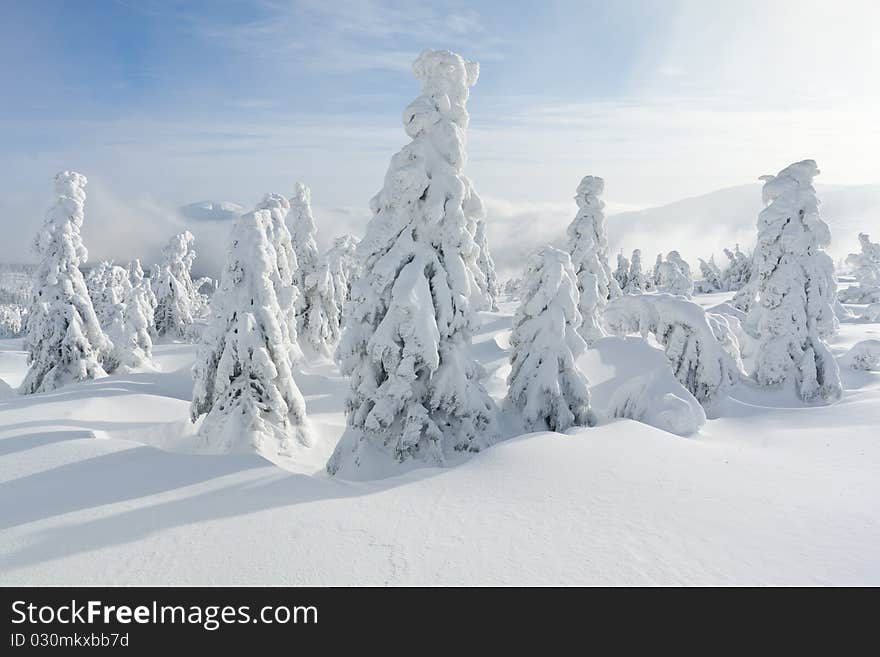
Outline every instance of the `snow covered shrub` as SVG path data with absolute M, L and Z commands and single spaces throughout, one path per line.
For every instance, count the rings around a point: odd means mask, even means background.
M 642 267 L 641 253 L 640 249 L 635 249 L 632 254 L 624 292 L 628 294 L 640 294 L 647 290 L 647 280 L 644 274 Z
M 290 346 L 287 342 L 289 333 L 284 324 L 287 319 L 278 301 L 273 282 L 277 269 L 277 255 L 266 231 L 272 221 L 270 210 L 257 210 L 241 217 L 233 229 L 230 247 L 220 286 L 211 303 L 212 321 L 201 337 L 193 370 L 194 386 L 190 415 L 194 423 L 200 416 L 206 415 L 198 433 L 205 445 L 220 451 L 254 450 L 269 455 L 289 453 L 295 445 L 310 446 L 303 398 L 293 378 Z
M 522 287 L 522 279 L 518 278 L 512 278 L 505 281 L 502 291 L 507 301 L 511 301 L 518 300 L 521 287 Z
M 0 338 L 12 338 L 21 336 L 25 325 L 26 312 L 24 308 L 20 306 L 11 304 L 4 304 L 0 306 Z
M 562 432 L 573 426 L 585 426 L 595 423 L 589 407 L 588 382 L 574 361 L 588 347 L 577 331 L 582 319 L 577 308 L 578 300 L 577 279 L 568 253 L 546 245 L 531 257 L 522 288 L 520 304 L 514 317 L 511 338 L 511 372 L 507 379 L 508 387 L 507 404 L 521 415 L 526 431 L 547 430 Z
M 58 199 L 48 212 L 44 224 L 35 241 L 35 248 L 41 260 L 34 277 L 33 297 L 29 313 L 25 343 L 30 368 L 21 386 L 21 393 L 26 394 L 49 391 L 71 382 L 96 378 L 106 374 L 100 363 L 112 346 L 100 327 L 79 266 L 87 261 L 87 251 L 81 239 L 80 231 L 84 218 L 86 176 L 71 171 L 64 171 L 55 176 L 55 189 Z
M 604 188 L 604 179 L 588 175 L 583 178 L 577 187 L 575 199 L 578 207 L 577 215 L 567 229 L 567 246 L 577 278 L 579 294 L 578 309 L 582 317 L 582 323 L 579 332 L 588 343 L 604 335 L 601 325 L 601 315 L 607 300 L 620 294 L 620 288 L 611 274 L 607 252 L 607 237 L 604 220 L 604 202 L 601 198 Z
M 728 387 L 739 379 L 742 369 L 737 340 L 725 316 L 708 313 L 694 302 L 668 294 L 658 294 L 625 296 L 610 302 L 605 311 L 605 324 L 612 333 L 622 335 L 633 333 L 652 334 L 662 346 L 678 381 L 703 405 L 710 403 Z
M 194 238 L 188 230 L 174 236 L 163 251 L 163 260 L 154 270 L 152 282 L 156 303 L 154 314 L 154 330 L 157 336 L 169 335 L 181 338 L 187 337 L 190 328 L 203 309 L 205 301 L 195 287 L 191 277 L 191 268 L 196 255 L 192 247 Z
M 723 282 L 723 276 L 721 271 L 715 263 L 713 255 L 708 262 L 701 258 L 699 259 L 702 278 L 695 286 L 701 293 L 712 293 L 725 291 L 725 286 Z
M 484 298 L 480 310 L 498 311 L 497 299 L 499 294 L 497 278 L 494 261 L 490 253 L 487 239 L 485 218 L 477 221 L 474 239 L 475 244 L 479 250 L 479 255 L 477 261 L 477 266 L 481 275 L 477 280 L 483 293 Z
M 338 354 L 342 372 L 352 378 L 347 404 L 349 428 L 327 465 L 331 474 L 359 466 L 367 452 L 375 453 L 380 462 L 412 460 L 438 466 L 457 452 L 476 452 L 492 442 L 495 435 L 495 405 L 480 383 L 481 369 L 468 353 L 476 317 L 471 301 L 480 287 L 470 262 L 476 251 L 465 210 L 471 185 L 464 175 L 468 88 L 478 80 L 478 65 L 448 51 L 426 50 L 414 61 L 414 73 L 422 82 L 422 94 L 404 111 L 403 124 L 413 141 L 392 157 L 383 189 L 370 201 L 374 215 L 358 248 L 365 274 L 354 283 Z
M 773 386 L 792 380 L 802 400 L 838 399 L 842 392 L 838 366 L 823 339 L 837 332 L 838 324 L 833 308 L 836 286 L 832 259 L 822 249 L 830 243 L 830 230 L 819 214 L 819 205 L 812 182 L 819 171 L 814 160 L 805 160 L 788 166 L 775 176 L 764 176 L 763 198 L 765 206 L 757 219 L 758 237 L 754 257 L 753 279 L 748 288 L 754 296 L 747 323 L 758 339 L 754 376 L 760 385 Z
M 880 340 L 874 339 L 868 339 L 856 343 L 853 347 L 840 357 L 840 363 L 853 369 L 864 370 L 880 370 Z

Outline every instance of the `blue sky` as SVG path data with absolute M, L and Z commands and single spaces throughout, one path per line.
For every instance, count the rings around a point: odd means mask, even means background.
M 92 225 L 117 240 L 133 234 L 148 241 L 178 205 L 204 198 L 230 199 L 249 206 L 267 190 L 290 191 L 297 179 L 312 185 L 314 203 L 345 225 L 347 215 L 359 218 L 381 183 L 390 155 L 406 141 L 399 113 L 419 91 L 408 66 L 423 47 L 450 48 L 481 63 L 481 78 L 471 94 L 470 175 L 482 195 L 515 213 L 517 206 L 567 208 L 578 179 L 587 172 L 605 176 L 610 206 L 645 206 L 747 182 L 803 157 L 816 157 L 827 183 L 880 183 L 872 153 L 880 149 L 877 121 L 880 42 L 872 35 L 880 19 L 877 3 L 799 1 L 712 3 L 695 0 L 500 2 L 281 1 L 277 0 L 178 2 L 151 0 L 0 0 L 0 91 L 0 218 L 41 215 L 50 201 L 50 178 L 60 168 L 76 168 L 89 176 Z

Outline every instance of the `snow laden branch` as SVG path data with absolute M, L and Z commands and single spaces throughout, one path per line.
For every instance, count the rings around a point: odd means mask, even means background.
M 21 386 L 21 393 L 26 394 L 49 391 L 71 382 L 92 379 L 106 374 L 101 362 L 109 355 L 112 345 L 101 329 L 80 268 L 87 260 L 87 252 L 80 235 L 84 214 L 86 177 L 76 172 L 65 171 L 56 175 L 54 184 L 57 201 L 48 212 L 42 228 L 35 239 L 35 249 L 41 260 L 34 277 L 32 302 L 28 316 L 25 344 L 30 368 Z
M 514 317 L 511 339 L 511 370 L 508 381 L 507 405 L 521 415 L 525 431 L 548 430 L 562 432 L 573 426 L 594 425 L 594 418 L 590 410 L 587 379 L 575 364 L 588 345 L 577 331 L 582 320 L 578 309 L 578 285 L 569 254 L 546 245 L 531 257 L 522 288 L 520 305 Z
M 604 215 L 604 202 L 601 198 L 604 188 L 604 179 L 588 175 L 583 178 L 577 188 L 575 198 L 579 210 L 567 230 L 567 242 L 566 249 L 570 255 L 578 284 L 578 309 L 583 321 L 578 332 L 589 343 L 603 336 L 604 332 L 601 323 L 602 312 L 609 298 L 619 296 L 621 292 L 618 282 L 612 277 L 608 262 L 608 246 Z
M 311 443 L 306 425 L 305 402 L 293 378 L 291 335 L 287 322 L 293 320 L 279 302 L 274 282 L 279 280 L 277 251 L 269 236 L 273 220 L 271 211 L 263 209 L 241 216 L 233 230 L 230 248 L 219 288 L 211 302 L 212 323 L 203 333 L 193 369 L 194 387 L 191 405 L 191 417 L 193 421 L 205 415 L 198 433 L 205 446 L 220 451 L 254 450 L 268 455 L 289 454 L 296 445 L 307 446 Z
M 376 453 L 380 461 L 443 464 L 456 452 L 475 452 L 490 444 L 496 436 L 494 403 L 480 383 L 481 368 L 470 355 L 469 347 L 476 320 L 474 302 L 480 300 L 480 272 L 476 263 L 478 251 L 471 228 L 477 200 L 465 174 L 468 88 L 478 80 L 478 65 L 448 51 L 425 50 L 416 60 L 412 69 L 422 84 L 422 93 L 403 113 L 404 128 L 412 141 L 392 158 L 382 190 L 370 201 L 374 215 L 358 248 L 365 274 L 353 284 L 344 333 L 337 353 L 343 373 L 351 377 L 351 388 L 347 402 L 349 430 L 341 440 L 327 467 L 331 473 L 356 471 L 366 452 Z
M 788 166 L 775 176 L 764 176 L 763 198 L 765 206 L 758 218 L 758 237 L 754 255 L 753 277 L 747 289 L 753 298 L 746 324 L 758 337 L 754 376 L 760 385 L 773 386 L 792 380 L 798 394 L 803 401 L 839 399 L 842 392 L 839 369 L 824 340 L 838 330 L 838 321 L 834 312 L 836 285 L 832 260 L 823 250 L 831 241 L 828 225 L 821 219 L 813 179 L 820 172 L 814 160 L 805 160 Z
M 623 296 L 609 303 L 604 314 L 605 324 L 612 333 L 619 335 L 639 333 L 644 337 L 651 333 L 663 347 L 676 378 L 701 404 L 706 405 L 715 400 L 725 389 L 738 380 L 742 373 L 742 368 L 737 341 L 731 328 L 723 316 L 705 312 L 700 306 L 681 297 L 660 293 L 659 294 Z

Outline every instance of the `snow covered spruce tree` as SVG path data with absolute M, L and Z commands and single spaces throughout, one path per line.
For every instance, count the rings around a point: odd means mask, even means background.
M 324 257 L 332 279 L 335 292 L 334 296 L 339 308 L 339 314 L 341 319 L 345 302 L 349 300 L 353 283 L 361 274 L 361 269 L 357 254 L 357 247 L 359 240 L 351 235 L 347 234 L 336 238 L 333 246 L 326 253 Z
M 839 296 L 841 301 L 849 303 L 875 303 L 880 301 L 880 244 L 871 242 L 868 234 L 859 233 L 860 253 L 850 253 L 844 261 L 855 276 L 858 286 L 849 286 L 845 289 L 840 291 Z
M 699 283 L 699 291 L 705 293 L 712 293 L 726 290 L 722 272 L 715 262 L 713 254 L 708 261 L 701 258 L 699 260 L 702 279 Z
M 758 216 L 758 238 L 754 254 L 753 291 L 755 298 L 748 320 L 758 336 L 754 375 L 759 384 L 768 386 L 793 381 L 798 394 L 805 401 L 820 399 L 830 400 L 839 398 L 842 390 L 838 366 L 823 339 L 837 332 L 838 324 L 833 308 L 836 285 L 832 260 L 822 249 L 830 243 L 830 230 L 821 218 L 813 180 L 819 171 L 814 160 L 803 160 L 787 167 L 775 176 L 764 176 L 763 198 L 765 207 Z
M 318 282 L 314 278 L 310 289 L 308 278 L 315 273 L 319 265 L 320 257 L 316 241 L 316 229 L 311 206 L 311 193 L 308 187 L 298 182 L 296 182 L 294 194 L 290 199 L 290 208 L 289 219 L 292 238 L 298 266 L 295 283 L 299 291 L 299 297 L 297 301 L 297 330 L 302 340 L 308 332 L 307 328 L 311 307 L 318 292 L 314 287 Z
M 693 291 L 693 280 L 689 266 L 681 257 L 677 251 L 670 251 L 665 261 L 658 262 L 659 282 L 656 288 L 660 291 L 691 298 Z
M 604 219 L 604 202 L 601 198 L 604 188 L 604 179 L 589 175 L 583 178 L 577 187 L 575 199 L 579 210 L 567 230 L 567 246 L 577 278 L 579 294 L 578 309 L 582 317 L 579 333 L 589 343 L 604 335 L 601 323 L 602 311 L 608 299 L 621 295 L 620 289 L 610 270 L 607 251 L 607 237 Z
M 702 404 L 708 405 L 743 374 L 739 346 L 733 330 L 725 316 L 707 312 L 694 302 L 665 293 L 647 295 L 627 295 L 614 300 L 606 307 L 605 322 L 611 332 L 618 335 L 633 333 L 652 334 L 662 346 L 678 381 Z
M 163 261 L 155 268 L 152 283 L 156 301 L 154 316 L 154 330 L 157 336 L 169 335 L 181 338 L 187 337 L 190 328 L 199 312 L 199 294 L 195 288 L 191 276 L 191 268 L 196 255 L 192 248 L 194 237 L 188 230 L 173 236 L 163 251 Z
M 587 380 L 576 364 L 577 357 L 585 351 L 587 344 L 578 332 L 581 318 L 578 308 L 578 290 L 577 279 L 568 253 L 546 245 L 531 257 L 522 288 L 520 305 L 515 315 L 511 337 L 511 371 L 508 377 L 507 406 L 521 415 L 525 431 L 548 430 L 562 432 L 573 426 L 594 425 L 594 418 L 590 410 Z
M 327 466 L 330 473 L 349 472 L 363 464 L 369 453 L 385 463 L 413 461 L 434 465 L 443 464 L 456 452 L 475 452 L 492 443 L 496 436 L 494 403 L 479 382 L 481 369 L 468 352 L 476 319 L 471 300 L 480 287 L 469 261 L 476 252 L 464 207 L 470 186 L 465 174 L 468 88 L 476 83 L 479 66 L 449 51 L 425 50 L 414 62 L 413 71 L 422 84 L 422 93 L 403 113 L 404 128 L 413 141 L 392 157 L 383 188 L 370 202 L 374 215 L 358 248 L 365 274 L 354 284 L 338 354 L 343 372 L 351 377 L 351 389 L 347 402 L 349 429 L 340 442 Z
M 662 274 L 663 254 L 658 252 L 657 258 L 656 256 L 654 267 L 653 267 L 651 276 L 653 285 L 651 286 L 655 289 L 659 289 L 662 282 L 661 278 Z
M 725 291 L 738 291 L 744 287 L 748 282 L 751 274 L 751 258 L 743 253 L 740 249 L 739 244 L 736 244 L 734 250 L 724 248 L 724 253 L 728 260 L 728 264 L 722 271 L 722 286 Z
M 617 266 L 612 275 L 613 278 L 616 284 L 621 291 L 625 290 L 628 285 L 630 265 L 631 265 L 630 261 L 624 256 L 622 252 L 619 252 L 617 256 Z
M 499 288 L 494 261 L 491 255 L 488 244 L 485 219 L 477 220 L 474 241 L 479 251 L 477 266 L 480 273 L 478 281 L 484 297 L 481 310 L 498 311 L 497 301 L 499 294 Z
M 310 446 L 303 398 L 293 378 L 285 314 L 278 301 L 273 280 L 277 277 L 277 255 L 267 233 L 272 221 L 270 210 L 257 210 L 241 217 L 233 228 L 230 246 L 220 285 L 211 302 L 212 323 L 201 337 L 193 370 L 194 386 L 191 408 L 192 421 L 206 415 L 198 433 L 204 445 L 219 451 L 257 451 L 269 455 L 288 454 L 295 445 Z
M 118 368 L 129 370 L 152 366 L 152 341 L 149 335 L 151 312 L 149 297 L 147 292 L 148 284 L 143 278 L 136 286 L 132 285 L 128 270 L 113 265 L 108 271 L 107 280 L 111 283 L 104 289 L 113 291 L 108 297 L 112 302 L 107 305 L 109 320 L 105 330 L 113 345 L 109 358 L 105 360 L 105 369 L 109 372 Z
M 629 271 L 627 277 L 626 289 L 623 292 L 630 294 L 640 294 L 646 291 L 647 287 L 647 280 L 644 274 L 642 267 L 641 253 L 640 249 L 635 249 L 632 254 Z
M 49 391 L 71 382 L 91 379 L 105 375 L 101 362 L 112 346 L 100 327 L 80 267 L 87 259 L 87 252 L 80 235 L 84 212 L 86 177 L 76 172 L 64 171 L 55 176 L 54 186 L 58 199 L 49 211 L 34 244 L 41 261 L 34 276 L 33 296 L 28 318 L 24 347 L 28 354 L 29 369 L 20 388 L 23 394 Z
M 266 236 L 274 250 L 275 262 L 271 273 L 276 296 L 281 315 L 279 321 L 281 328 L 285 333 L 285 342 L 291 351 L 290 356 L 294 364 L 301 360 L 303 355 L 298 341 L 297 316 L 297 307 L 301 294 L 298 284 L 300 274 L 299 263 L 292 235 L 286 221 L 290 211 L 290 202 L 283 195 L 275 193 L 267 193 L 257 206 L 256 210 L 264 210 L 268 212 L 268 220 L 265 226 Z

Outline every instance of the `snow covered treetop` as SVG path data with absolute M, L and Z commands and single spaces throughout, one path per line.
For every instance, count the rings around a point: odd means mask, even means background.
M 70 197 L 81 203 L 85 202 L 85 193 L 84 189 L 87 183 L 87 178 L 83 175 L 74 171 L 62 171 L 55 176 L 54 183 L 54 190 L 59 197 Z
M 163 253 L 168 261 L 174 261 L 182 259 L 190 252 L 194 241 L 194 236 L 190 231 L 186 230 L 173 236 L 163 250 Z
M 465 106 L 469 94 L 468 89 L 476 83 L 479 73 L 479 64 L 465 59 L 455 53 L 444 50 L 427 50 L 422 52 L 413 64 L 413 71 L 416 77 L 422 81 L 422 94 L 403 111 L 403 123 L 408 136 L 415 138 L 428 127 L 436 123 L 442 116 L 454 122 L 462 128 L 467 128 L 469 118 Z
M 294 194 L 291 198 L 291 203 L 297 203 L 301 205 L 309 206 L 311 198 L 309 187 L 301 183 L 297 182 L 294 189 Z
M 596 176 L 588 175 L 582 179 L 577 188 L 575 199 L 579 208 L 583 209 L 590 208 L 596 208 L 601 210 L 605 206 L 604 201 L 598 198 L 604 191 L 604 179 Z
M 287 198 L 280 194 L 271 192 L 265 194 L 262 200 L 258 203 L 257 208 L 259 210 L 270 210 L 278 209 L 284 212 L 285 216 L 290 207 L 290 204 Z M 306 194 L 308 194 L 307 188 L 305 188 Z
M 813 178 L 820 173 L 815 160 L 808 159 L 790 165 L 774 176 L 762 176 L 761 180 L 765 181 L 762 193 L 763 202 L 767 207 L 759 216 L 759 226 L 778 223 L 796 215 L 802 215 L 804 224 L 814 233 L 818 247 L 825 247 L 830 243 L 831 237 L 827 224 L 820 218 L 816 191 L 813 185 Z

